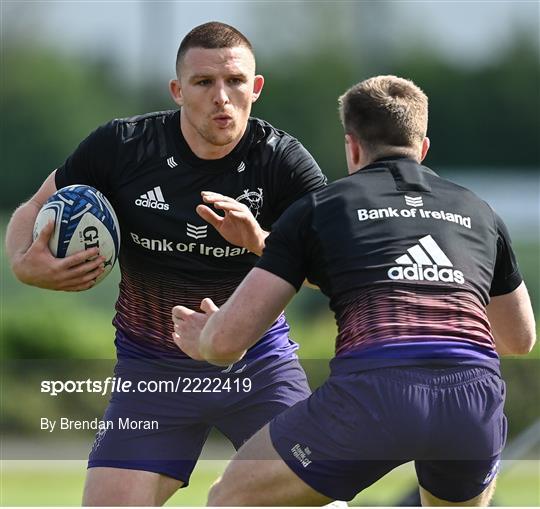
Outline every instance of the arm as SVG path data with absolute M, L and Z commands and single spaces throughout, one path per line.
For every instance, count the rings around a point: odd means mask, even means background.
M 515 290 L 507 294 L 493 297 L 486 309 L 489 320 L 491 324 L 497 350 L 500 355 L 526 354 L 530 352 L 536 341 L 535 319 L 528 292 L 523 281 Z
M 497 352 L 501 355 L 526 354 L 531 350 L 536 340 L 535 323 L 534 316 L 527 289 L 520 273 L 516 257 L 512 247 L 510 235 L 504 221 L 495 213 L 497 233 L 496 257 L 490 291 L 490 302 L 486 308 L 487 315 L 491 324 Z
M 42 288 L 55 290 L 78 291 L 87 289 L 94 285 L 96 279 L 103 271 L 104 258 L 98 256 L 98 250 L 94 248 L 83 251 L 62 259 L 55 258 L 51 253 L 48 246 L 49 240 L 54 230 L 54 226 L 52 222 L 43 229 L 37 239 L 32 243 L 32 233 L 35 220 L 41 207 L 56 190 L 55 177 L 54 171 L 48 177 L 34 196 L 29 200 L 16 209 L 9 222 L 6 234 L 6 252 L 15 276 L 23 283 Z
M 276 319 L 297 291 L 290 283 L 271 273 L 259 268 L 254 268 L 221 309 L 212 315 L 203 329 L 200 340 L 201 352 L 207 361 L 221 365 L 228 365 L 242 358 L 248 348 L 255 344 L 258 340 Z
M 180 306 L 173 307 L 173 321 L 175 325 L 173 336 L 174 342 L 188 355 L 197 360 L 205 360 L 213 364 L 225 366 L 238 361 L 245 355 L 247 349 L 257 342 L 279 315 L 296 292 L 295 288 L 285 280 L 263 269 L 253 268 L 226 303 L 219 310 L 210 299 L 204 299 L 201 305 L 202 314 Z

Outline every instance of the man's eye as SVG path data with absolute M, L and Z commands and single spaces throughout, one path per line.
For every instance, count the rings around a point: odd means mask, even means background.
M 230 80 L 229 78 L 229 83 L 233 85 L 238 85 L 244 83 L 244 80 L 240 78 L 231 78 Z
M 205 80 L 200 80 L 195 84 L 202 86 L 206 86 L 210 84 L 212 82 L 208 79 L 203 79 Z

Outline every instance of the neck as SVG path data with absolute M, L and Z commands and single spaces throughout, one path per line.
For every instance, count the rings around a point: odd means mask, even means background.
M 182 108 L 180 111 L 180 129 L 183 136 L 191 150 L 198 158 L 208 160 L 214 160 L 223 158 L 229 154 L 234 149 L 245 133 L 245 129 L 234 139 L 229 143 L 225 145 L 217 145 L 213 144 L 202 137 L 185 116 Z

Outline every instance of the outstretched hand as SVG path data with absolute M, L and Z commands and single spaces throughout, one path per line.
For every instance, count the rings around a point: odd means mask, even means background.
M 206 360 L 200 348 L 200 336 L 201 332 L 211 315 L 219 309 L 210 298 L 206 298 L 201 301 L 200 308 L 202 312 L 198 312 L 183 306 L 175 306 L 172 310 L 172 320 L 174 324 L 174 331 L 172 335 L 174 341 L 179 348 L 187 355 L 195 360 Z
M 234 245 L 246 248 L 251 252 L 261 256 L 265 240 L 268 235 L 260 226 L 247 206 L 230 197 L 217 193 L 204 191 L 201 193 L 204 202 L 224 212 L 224 217 L 218 214 L 208 206 L 202 204 L 197 206 L 196 210 L 200 217 L 212 225 L 225 240 Z
M 100 256 L 98 248 L 91 248 L 63 258 L 55 258 L 49 248 L 49 242 L 54 230 L 54 222 L 50 221 L 41 231 L 38 236 L 25 253 L 21 254 L 13 263 L 13 269 L 18 279 L 24 283 L 41 288 L 54 290 L 71 291 L 81 291 L 91 288 L 95 283 L 97 278 L 103 273 L 105 258 Z

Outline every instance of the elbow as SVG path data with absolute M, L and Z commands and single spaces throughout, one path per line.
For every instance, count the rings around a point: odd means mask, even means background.
M 536 343 L 536 333 L 532 332 L 527 338 L 523 338 L 519 345 L 518 350 L 515 354 L 521 355 L 525 355 L 531 352 L 533 348 Z
M 12 273 L 19 282 L 30 285 L 31 283 L 26 272 L 23 269 L 23 265 L 22 261 L 23 255 L 17 254 L 12 257 L 10 266 Z
M 514 337 L 511 345 L 507 346 L 508 353 L 512 355 L 525 355 L 531 352 L 533 348 L 536 343 L 536 334 L 533 330 L 531 333 L 523 335 L 519 337 Z

